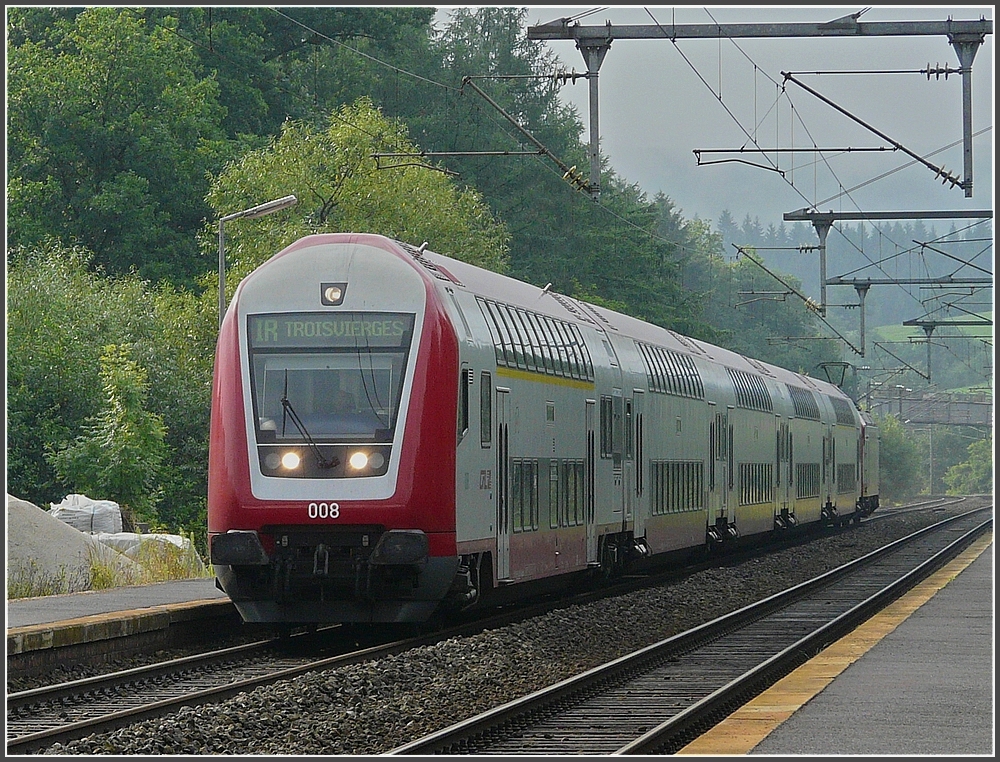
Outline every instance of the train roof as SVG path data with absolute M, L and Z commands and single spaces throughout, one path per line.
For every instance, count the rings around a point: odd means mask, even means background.
M 617 335 L 664 347 L 680 353 L 769 378 L 775 381 L 849 399 L 840 388 L 834 384 L 751 358 L 730 350 L 677 333 L 630 316 L 558 293 L 547 287 L 543 288 L 446 256 L 400 244 L 437 278 L 481 296 L 579 324 L 598 328 L 610 335 Z

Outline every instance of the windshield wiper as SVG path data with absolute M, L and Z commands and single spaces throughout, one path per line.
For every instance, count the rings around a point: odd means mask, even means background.
M 299 417 L 287 397 L 287 369 L 285 375 L 285 387 L 281 401 L 283 410 L 282 431 L 284 437 L 286 419 L 290 417 L 301 436 L 305 438 L 316 458 L 318 465 L 323 469 L 331 469 L 340 464 L 340 459 L 335 456 L 329 459 L 325 457 Z

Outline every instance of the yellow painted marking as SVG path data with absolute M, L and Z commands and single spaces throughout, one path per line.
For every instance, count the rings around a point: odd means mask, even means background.
M 594 389 L 594 383 L 586 381 L 549 375 L 530 371 L 526 371 L 499 366 L 497 369 L 497 375 L 511 378 L 583 389 Z
M 803 705 L 821 692 L 842 672 L 894 629 L 974 561 L 993 541 L 993 534 L 990 530 L 954 559 L 900 598 L 766 690 L 703 735 L 678 751 L 677 754 L 746 754 Z

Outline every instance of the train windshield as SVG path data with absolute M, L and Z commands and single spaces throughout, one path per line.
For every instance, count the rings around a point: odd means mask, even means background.
M 257 443 L 338 442 L 391 443 L 395 428 L 415 316 L 403 313 L 339 312 L 335 313 L 290 313 L 248 316 L 248 335 Z

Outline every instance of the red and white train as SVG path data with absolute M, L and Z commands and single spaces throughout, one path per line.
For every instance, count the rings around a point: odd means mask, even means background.
M 241 282 L 221 326 L 215 367 L 209 462 L 208 522 L 210 554 L 218 582 L 248 622 L 425 622 L 441 608 L 466 606 L 586 572 L 615 573 L 631 560 L 716 546 L 815 522 L 855 522 L 878 507 L 878 430 L 837 387 L 569 297 L 375 234 L 329 234 L 304 237 L 270 259 Z

